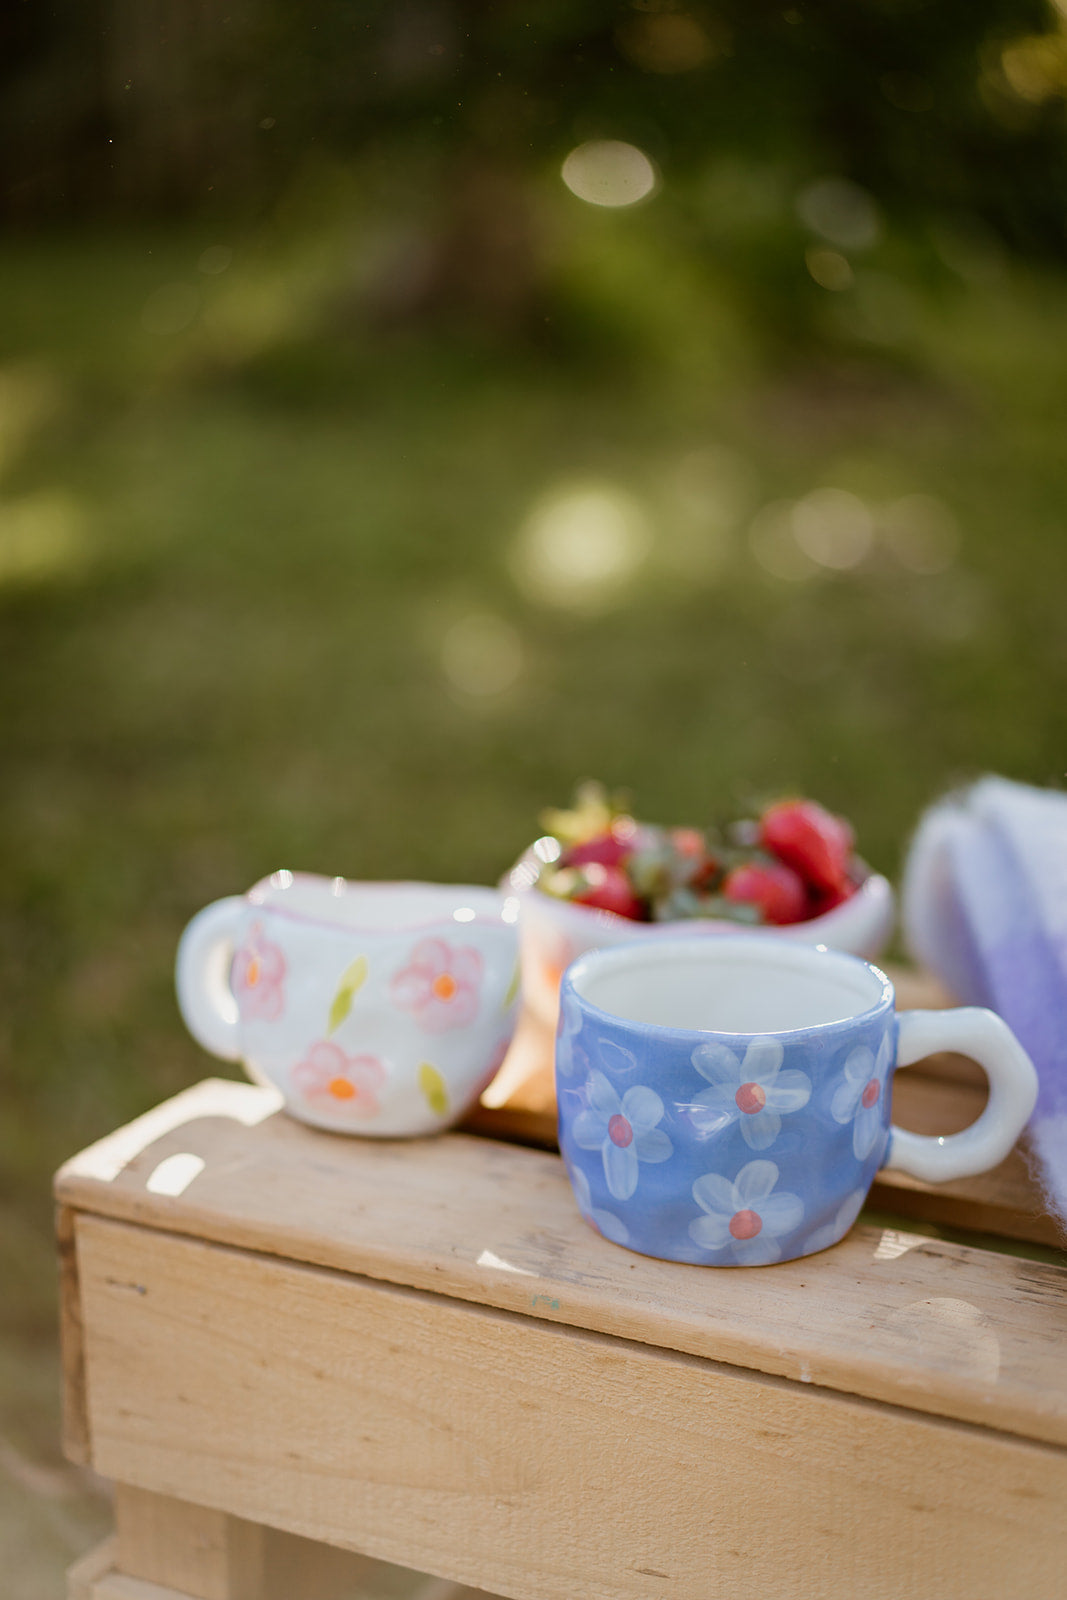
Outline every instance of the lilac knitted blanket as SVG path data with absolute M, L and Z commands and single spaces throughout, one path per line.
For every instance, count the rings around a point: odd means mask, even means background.
M 937 974 L 962 1002 L 987 1006 L 1004 1017 L 1033 1059 L 1039 1075 L 1039 1097 L 1028 1131 L 1049 1207 L 1067 1229 L 1067 794 L 1037 789 L 993 776 L 934 805 L 922 818 L 905 869 L 902 902 L 905 937 L 914 956 Z

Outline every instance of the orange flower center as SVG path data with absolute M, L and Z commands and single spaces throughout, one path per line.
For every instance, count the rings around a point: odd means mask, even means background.
M 346 1100 L 356 1097 L 356 1087 L 346 1078 L 339 1076 L 332 1079 L 328 1085 L 328 1092 L 333 1096 L 341 1100 Z
M 448 1001 L 454 997 L 457 987 L 456 981 L 450 974 L 442 973 L 434 979 L 432 987 L 435 995 L 440 999 Z
M 259 980 L 260 972 L 260 963 L 254 955 L 250 960 L 247 968 L 246 977 L 246 981 L 249 987 L 255 986 Z

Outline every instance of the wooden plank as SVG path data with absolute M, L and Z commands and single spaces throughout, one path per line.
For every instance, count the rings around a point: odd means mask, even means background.
M 67 1600 L 95 1600 L 94 1584 L 113 1570 L 116 1545 L 114 1537 L 110 1536 L 78 1559 L 67 1571 Z
M 365 1555 L 327 1545 L 213 1509 L 121 1482 L 116 1484 L 117 1545 L 114 1566 L 126 1579 L 163 1585 L 195 1600 L 374 1600 L 477 1600 L 472 1591 L 405 1569 L 389 1566 Z
M 121 1483 L 116 1485 L 115 1508 L 118 1550 L 117 1567 L 125 1576 L 168 1585 L 198 1600 L 263 1600 L 265 1592 L 264 1529 L 219 1511 Z
M 406 1578 L 416 1580 L 405 1587 L 398 1587 L 394 1579 L 368 1585 L 360 1578 L 355 1585 L 346 1579 L 342 1587 L 334 1591 L 337 1600 L 481 1600 L 484 1591 L 418 1574 L 406 1574 Z M 91 1591 L 77 1596 L 71 1595 L 69 1600 L 196 1600 L 172 1587 L 132 1578 L 113 1569 L 98 1579 Z M 277 1580 L 270 1592 L 273 1600 L 316 1600 L 316 1593 L 306 1588 L 306 1568 L 277 1568 Z M 374 1574 L 393 1573 L 399 1569 L 339 1551 L 331 1551 L 349 1565 L 356 1562 Z M 311 1542 L 290 1537 L 288 1546 L 307 1548 Z
M 113 1569 L 97 1579 L 87 1600 L 196 1600 L 196 1597 L 167 1585 L 161 1585 L 142 1579 L 134 1578 Z
M 234 1514 L 528 1600 L 749 1600 L 757 1594 L 801 1600 L 832 1591 L 855 1600 L 898 1600 L 902 1594 L 1012 1595 L 1013 1600 L 1051 1600 L 1067 1568 L 1067 1452 L 642 1346 L 284 1262 L 88 1217 L 78 1219 L 78 1243 L 86 1316 L 89 1405 L 96 1466 L 167 1495 L 190 1496 Z
M 257 1529 L 264 1548 L 262 1600 L 495 1600 L 481 1591 L 268 1527 Z M 68 1572 L 68 1600 L 198 1600 L 192 1593 L 119 1570 L 119 1541 L 113 1535 L 74 1565 Z M 118 1499 L 135 1492 L 122 1484 L 116 1486 Z M 164 1499 L 140 1490 L 142 1501 Z M 155 1559 L 166 1556 L 156 1538 Z M 176 1553 L 179 1564 L 187 1560 L 181 1548 Z M 224 1514 L 216 1511 L 203 1514 L 219 1518 Z
M 583 1223 L 557 1156 L 458 1134 L 408 1142 L 347 1139 L 310 1129 L 280 1114 L 254 1125 L 215 1112 L 210 1081 L 170 1105 L 170 1132 L 153 1141 L 109 1180 L 91 1175 L 114 1170 L 107 1141 L 67 1165 L 58 1182 L 63 1202 L 86 1211 L 541 1317 L 1044 1439 L 1067 1441 L 1067 1269 L 861 1224 L 828 1253 L 763 1269 L 694 1267 L 642 1257 L 607 1242 Z M 153 1176 L 178 1153 L 194 1156 L 197 1174 L 180 1195 L 153 1192 Z M 253 1101 L 264 1091 L 227 1082 L 226 1101 L 238 1090 Z
M 78 1465 L 86 1465 L 91 1457 L 85 1396 L 83 1335 L 75 1247 L 73 1215 L 68 1208 L 57 1206 L 55 1219 L 59 1283 L 59 1317 L 62 1393 L 62 1449 L 67 1458 Z

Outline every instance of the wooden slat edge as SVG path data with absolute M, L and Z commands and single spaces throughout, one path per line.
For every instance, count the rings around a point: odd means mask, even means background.
M 1018 1183 L 1002 1181 L 998 1168 L 992 1173 L 933 1186 L 899 1172 L 882 1171 L 876 1178 L 868 1199 L 870 1207 L 890 1212 L 921 1227 L 925 1224 L 966 1233 L 982 1234 L 1064 1252 L 1067 1248 L 1067 1237 L 1052 1214 L 1015 1201 Z M 1019 1148 L 1008 1158 L 1014 1166 L 1024 1160 Z
M 1062 1392 L 1017 1382 L 990 1387 L 966 1371 L 968 1326 L 963 1327 L 960 1370 L 928 1369 L 916 1361 L 915 1331 L 905 1318 L 902 1328 L 903 1346 L 874 1352 L 862 1340 L 839 1342 L 832 1349 L 799 1324 L 789 1345 L 765 1327 L 748 1327 L 667 1307 L 663 1313 L 643 1295 L 630 1302 L 615 1296 L 606 1301 L 595 1286 L 523 1272 L 516 1283 L 510 1264 L 505 1272 L 444 1279 L 437 1270 L 419 1270 L 409 1259 L 398 1265 L 390 1255 L 355 1271 L 304 1255 L 298 1258 L 267 1245 L 258 1248 L 205 1239 L 200 1232 L 178 1229 L 163 1232 L 132 1220 L 79 1214 L 78 1225 L 97 1237 L 122 1228 L 149 1238 L 153 1232 L 202 1245 L 206 1250 L 282 1262 L 433 1299 L 575 1330 L 706 1362 L 760 1379 L 784 1380 L 848 1398 L 874 1402 L 948 1421 L 974 1425 L 1045 1446 L 1067 1448 L 1067 1405 Z M 943 1261 L 947 1283 L 960 1259 L 986 1254 L 972 1247 L 911 1237 L 857 1224 L 850 1235 L 851 1254 L 867 1258 L 886 1245 L 904 1262 L 929 1247 Z M 973 1338 L 980 1356 L 985 1321 L 979 1311 Z M 786 1271 L 793 1265 L 812 1272 L 817 1257 L 776 1269 Z M 910 1303 L 921 1312 L 934 1302 L 920 1299 Z M 937 1323 L 929 1328 L 929 1337 L 937 1341 Z M 1004 1258 L 994 1254 L 988 1260 L 1004 1265 Z M 964 1304 L 952 1298 L 951 1309 Z
M 88 1591 L 87 1600 L 198 1600 L 197 1596 L 173 1588 L 135 1577 L 111 1569 L 102 1574 Z
M 66 1458 L 78 1465 L 88 1465 L 92 1457 L 86 1391 L 84 1336 L 75 1235 L 74 1214 L 71 1208 L 61 1205 L 56 1208 L 56 1232 L 59 1280 L 60 1347 L 62 1380 L 62 1447 Z
M 94 1600 L 94 1585 L 113 1570 L 116 1550 L 116 1537 L 111 1535 L 84 1554 L 67 1570 L 67 1600 Z

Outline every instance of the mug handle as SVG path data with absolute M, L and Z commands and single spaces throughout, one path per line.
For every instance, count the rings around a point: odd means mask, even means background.
M 240 1059 L 238 1007 L 229 983 L 229 973 L 235 946 L 235 934 L 242 915 L 247 908 L 244 897 L 232 896 L 210 904 L 193 917 L 181 936 L 176 959 L 175 981 L 179 1008 L 190 1033 L 208 1051 L 226 1060 Z
M 985 1008 L 969 1007 L 940 1011 L 914 1011 L 901 1013 L 898 1019 L 897 1067 L 907 1067 L 935 1052 L 952 1051 L 971 1057 L 983 1068 L 989 1081 L 989 1101 L 975 1123 L 958 1133 L 941 1137 L 920 1135 L 892 1124 L 885 1169 L 902 1171 L 927 1182 L 939 1182 L 981 1173 L 998 1164 L 1008 1154 L 1033 1111 L 1038 1091 L 1038 1077 L 1030 1057 L 1000 1016 Z

